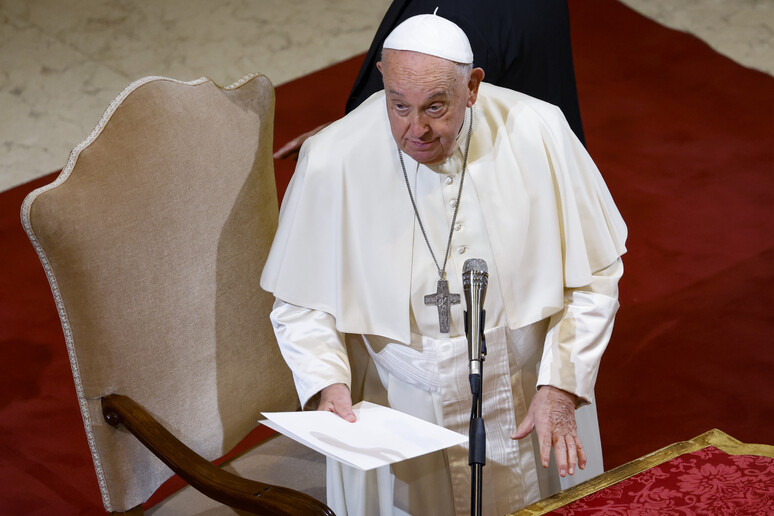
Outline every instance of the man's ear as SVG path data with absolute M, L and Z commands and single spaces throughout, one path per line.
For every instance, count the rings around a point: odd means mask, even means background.
M 383 70 L 382 63 L 380 60 L 376 65 L 377 68 L 383 76 Z
M 469 97 L 467 107 L 472 107 L 475 103 L 477 99 L 478 90 L 480 85 L 483 80 L 485 73 L 482 68 L 474 68 L 471 72 L 469 82 L 468 81 Z

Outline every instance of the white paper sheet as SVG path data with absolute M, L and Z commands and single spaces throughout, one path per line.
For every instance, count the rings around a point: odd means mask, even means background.
M 368 402 L 360 402 L 352 408 L 358 420 L 352 424 L 330 412 L 319 411 L 262 413 L 267 419 L 259 422 L 329 457 L 363 470 L 367 470 L 415 457 L 463 443 L 469 440 L 466 436 L 392 409 Z

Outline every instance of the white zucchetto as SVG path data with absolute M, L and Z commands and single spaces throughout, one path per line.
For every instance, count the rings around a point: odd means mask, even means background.
M 463 30 L 453 22 L 434 14 L 412 16 L 397 26 L 386 38 L 383 45 L 384 49 L 413 51 L 438 57 L 463 64 L 471 64 L 473 60 L 473 53 L 468 39 Z

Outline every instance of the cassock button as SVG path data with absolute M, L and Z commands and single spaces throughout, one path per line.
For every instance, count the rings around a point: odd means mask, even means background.
M 445 182 L 448 185 L 452 185 L 454 181 L 452 177 L 446 177 Z
M 466 246 L 460 246 L 458 249 L 458 253 L 460 254 L 464 254 L 465 253 L 467 249 Z
M 457 201 L 455 200 L 451 200 L 449 204 L 452 208 L 455 208 L 457 205 Z
M 455 223 L 454 230 L 456 231 L 460 231 L 462 228 L 462 224 L 458 224 L 460 223 L 456 224 Z

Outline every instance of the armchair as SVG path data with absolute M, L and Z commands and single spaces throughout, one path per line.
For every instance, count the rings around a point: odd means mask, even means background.
M 78 399 L 105 509 L 114 513 L 143 514 L 141 505 L 174 471 L 207 496 L 242 511 L 263 514 L 333 514 L 328 507 L 299 488 L 321 497 L 324 493 L 324 459 L 280 436 L 267 442 L 272 459 L 242 461 L 260 467 L 255 481 L 215 467 L 210 461 L 230 450 L 255 426 L 261 411 L 293 411 L 299 406 L 290 374 L 277 348 L 268 316 L 274 298 L 259 288 L 259 277 L 276 228 L 278 207 L 272 160 L 274 93 L 269 80 L 252 74 L 231 87 L 220 88 L 205 78 L 187 83 L 159 77 L 147 77 L 132 84 L 113 101 L 91 135 L 74 149 L 64 170 L 53 183 L 31 192 L 22 205 L 22 223 L 45 269 L 62 323 Z M 287 454 L 304 470 L 297 475 L 276 475 L 277 458 Z M 154 514 L 195 514 L 193 507 L 168 511 L 154 506 Z M 215 512 L 196 503 L 207 515 Z

